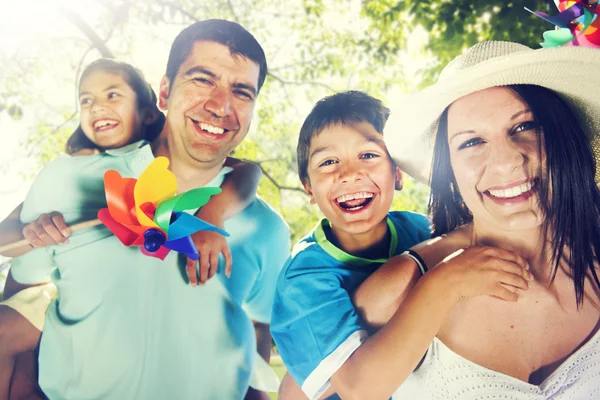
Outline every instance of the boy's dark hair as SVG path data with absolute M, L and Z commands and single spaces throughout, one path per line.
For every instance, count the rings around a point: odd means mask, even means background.
M 540 207 L 544 214 L 544 232 L 553 234 L 550 238 L 554 264 L 553 279 L 556 274 L 560 259 L 566 255 L 573 281 L 578 306 L 582 305 L 585 276 L 589 272 L 600 289 L 600 281 L 594 265 L 600 255 L 600 192 L 594 180 L 596 172 L 596 161 L 589 141 L 568 104 L 556 93 L 548 89 L 533 85 L 513 85 L 509 87 L 527 104 L 539 126 L 538 151 L 544 151 L 546 156 L 546 168 L 540 165 L 539 173 L 541 178 L 539 190 Z M 447 109 L 442 115 L 434 147 L 429 208 L 435 236 L 449 232 L 473 219 L 461 196 L 451 165 L 448 142 Z
M 151 142 L 161 133 L 165 120 L 164 114 L 158 110 L 156 94 L 147 82 L 140 70 L 125 62 L 105 58 L 96 60 L 87 66 L 83 72 L 79 81 L 79 87 L 88 76 L 98 71 L 102 71 L 122 76 L 127 83 L 136 94 L 137 110 L 148 109 L 154 110 L 158 116 L 156 120 L 151 124 L 142 126 L 144 139 Z M 95 149 L 102 150 L 87 137 L 79 125 L 66 143 L 66 149 L 67 154 L 73 154 L 83 149 Z
M 245 29 L 240 25 L 234 22 L 217 19 L 211 19 L 194 23 L 183 30 L 175 39 L 171 47 L 167 64 L 166 75 L 171 83 L 174 82 L 176 76 L 181 66 L 189 56 L 195 43 L 199 41 L 204 41 L 215 42 L 228 47 L 232 55 L 238 55 L 248 59 L 259 65 L 259 75 L 257 91 L 259 93 L 264 82 L 267 72 L 267 63 L 265 54 L 262 48 L 256 39 Z
M 303 184 L 308 182 L 308 175 L 307 171 L 309 159 L 310 146 L 312 138 L 320 134 L 323 130 L 335 125 L 349 125 L 364 122 L 370 123 L 381 135 L 391 111 L 379 100 L 363 92 L 351 90 L 326 97 L 318 101 L 305 120 L 301 128 L 297 148 L 298 172 L 300 180 Z

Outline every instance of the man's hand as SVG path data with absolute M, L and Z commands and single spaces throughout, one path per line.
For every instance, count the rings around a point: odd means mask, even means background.
M 64 244 L 69 243 L 68 238 L 71 234 L 71 229 L 68 227 L 62 214 L 56 211 L 46 214 L 42 214 L 35 220 L 27 225 L 23 229 L 23 237 L 34 247 L 44 247 L 49 245 Z
M 224 236 L 216 232 L 210 231 L 200 231 L 192 234 L 192 239 L 200 255 L 198 260 L 187 259 L 187 274 L 191 285 L 195 287 L 198 283 L 202 285 L 212 278 L 216 272 L 218 267 L 218 257 L 221 252 L 225 260 L 225 274 L 228 278 L 231 274 L 232 258 L 228 245 Z

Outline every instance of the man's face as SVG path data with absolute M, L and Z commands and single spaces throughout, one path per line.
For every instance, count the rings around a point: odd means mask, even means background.
M 230 53 L 229 48 L 216 42 L 199 41 L 195 43 L 190 54 L 182 64 L 172 83 L 166 76 L 161 80 L 160 107 L 167 110 L 167 123 L 169 145 L 172 155 L 185 158 L 191 161 L 203 163 L 208 167 L 220 164 L 235 147 L 244 139 L 249 129 L 258 89 L 259 65 L 251 60 Z

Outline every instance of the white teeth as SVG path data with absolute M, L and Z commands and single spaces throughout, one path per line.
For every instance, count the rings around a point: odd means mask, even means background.
M 336 198 L 337 203 L 341 203 L 356 199 L 372 198 L 373 197 L 373 193 L 365 192 L 355 192 L 357 193 L 346 194 Z
M 199 127 L 204 130 L 211 133 L 221 135 L 219 134 L 223 134 L 225 130 L 222 128 L 217 127 L 204 123 L 198 123 Z
M 532 181 L 524 183 L 518 186 L 506 189 L 494 190 L 487 190 L 492 196 L 500 198 L 509 198 L 516 197 L 532 189 L 534 185 Z
M 109 125 L 116 125 L 117 123 L 116 121 L 112 120 L 99 120 L 94 123 L 94 129 L 99 129 Z

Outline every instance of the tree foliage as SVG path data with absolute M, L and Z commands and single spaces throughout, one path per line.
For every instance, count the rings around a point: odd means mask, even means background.
M 66 140 L 77 124 L 78 116 L 75 102 L 78 76 L 85 65 L 98 57 L 117 57 L 133 63 L 144 71 L 157 66 L 164 69 L 170 43 L 180 30 L 194 21 L 210 18 L 222 18 L 237 21 L 254 34 L 266 50 L 270 72 L 259 98 L 251 133 L 234 154 L 238 157 L 256 162 L 265 172 L 258 192 L 282 214 L 291 227 L 294 241 L 306 233 L 315 223 L 320 214 L 308 202 L 297 177 L 295 147 L 300 125 L 314 103 L 323 96 L 347 89 L 363 90 L 387 102 L 399 92 L 413 91 L 432 82 L 445 64 L 468 46 L 485 39 L 513 40 L 535 47 L 548 26 L 525 11 L 524 7 L 551 12 L 555 5 L 539 0 L 492 2 L 485 0 L 437 0 L 433 1 L 349 0 L 210 0 L 199 2 L 192 0 L 84 0 L 85 6 L 94 12 L 85 14 L 54 2 L 55 23 L 71 27 L 65 35 L 48 39 L 42 35 L 24 45 L 15 53 L 8 56 L 0 52 L 3 69 L 0 75 L 0 113 L 7 113 L 13 118 L 29 118 L 32 122 L 26 145 L 38 164 L 28 172 L 32 173 L 62 152 Z M 407 78 L 402 57 L 412 33 L 420 25 L 430 34 L 423 53 L 435 56 L 438 61 L 422 71 L 422 75 L 416 80 Z M 405 188 L 395 199 L 394 208 L 426 212 L 427 187 L 405 178 Z M 145 43 L 152 43 L 152 53 L 141 60 L 132 58 Z M 57 92 L 63 93 L 62 100 L 57 99 Z M 159 82 L 151 81 L 155 89 Z

